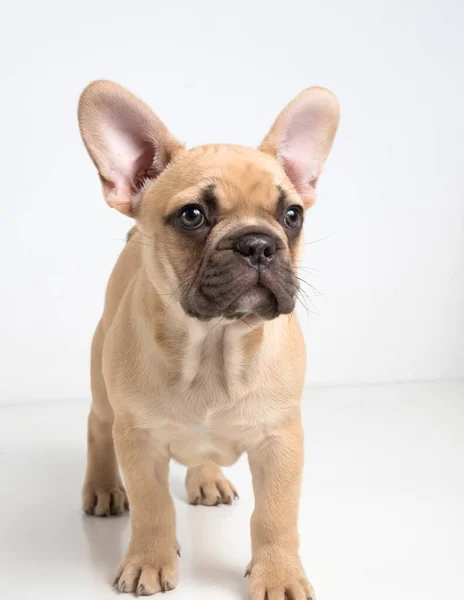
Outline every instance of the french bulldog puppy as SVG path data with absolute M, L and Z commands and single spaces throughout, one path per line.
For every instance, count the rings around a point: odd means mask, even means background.
M 280 114 L 258 149 L 229 145 L 206 145 L 188 150 L 179 142 L 147 105 L 119 85 L 106 81 L 95 81 L 84 90 L 79 103 L 79 122 L 83 141 L 97 169 L 106 203 L 136 220 L 108 283 L 104 312 L 93 339 L 91 367 L 92 404 L 88 422 L 88 463 L 83 492 L 83 510 L 95 516 L 118 515 L 131 506 L 131 541 L 126 555 L 117 569 L 115 584 L 119 591 L 147 595 L 174 589 L 178 582 L 178 550 L 174 507 L 167 480 L 171 458 L 187 466 L 186 487 L 190 504 L 231 504 L 238 494 L 219 467 L 233 465 L 244 451 L 248 454 L 256 503 L 251 522 L 251 561 L 248 566 L 250 600 L 301 600 L 314 597 L 299 558 L 297 523 L 303 459 L 303 433 L 299 408 L 306 362 L 304 342 L 294 309 L 298 288 L 298 263 L 303 253 L 303 224 L 305 212 L 315 201 L 315 188 L 338 127 L 339 110 L 336 98 L 326 89 L 312 87 L 299 94 Z

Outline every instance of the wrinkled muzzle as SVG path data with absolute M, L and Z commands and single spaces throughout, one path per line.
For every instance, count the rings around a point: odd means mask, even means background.
M 287 245 L 273 233 L 255 228 L 243 228 L 226 236 L 213 248 L 206 253 L 200 266 L 190 285 L 186 285 L 180 301 L 187 314 L 205 321 L 215 317 L 240 318 L 247 314 L 253 314 L 265 319 L 272 319 L 282 314 L 289 314 L 294 310 L 296 294 L 298 290 L 298 282 L 291 263 Z

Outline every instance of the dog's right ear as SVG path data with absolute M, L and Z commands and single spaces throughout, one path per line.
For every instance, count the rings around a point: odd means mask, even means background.
M 109 205 L 130 216 L 135 216 L 141 196 L 140 192 L 146 180 L 157 177 L 168 164 L 175 153 L 183 147 L 148 106 L 123 87 L 108 81 L 95 81 L 86 88 L 80 98 L 78 112 L 79 126 L 84 143 L 99 173 L 105 198 Z

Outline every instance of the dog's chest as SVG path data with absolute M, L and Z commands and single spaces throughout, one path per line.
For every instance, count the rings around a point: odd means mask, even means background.
M 209 459 L 224 465 L 233 464 L 242 452 L 241 447 L 242 429 L 237 422 L 240 417 L 240 408 L 234 405 L 234 398 L 239 395 L 240 385 L 239 365 L 232 365 L 232 369 L 227 369 L 227 359 L 224 355 L 224 340 L 217 340 L 217 344 L 210 341 L 189 349 L 184 358 L 181 376 L 176 387 L 176 399 L 177 409 L 175 418 L 169 423 L 170 437 L 169 447 L 172 457 L 184 464 L 199 464 Z M 231 436 L 230 427 L 235 422 L 235 433 Z
M 256 390 L 244 396 L 230 396 L 223 392 L 219 386 L 216 390 L 194 386 L 182 397 L 177 397 L 171 405 L 172 409 L 165 418 L 157 420 L 156 427 L 153 432 L 154 438 L 167 448 L 172 458 L 187 466 L 193 466 L 211 460 L 220 465 L 227 466 L 234 464 L 243 452 L 253 445 L 257 445 L 264 439 L 267 431 L 277 425 L 285 418 L 286 408 L 279 403 L 269 402 L 269 398 L 259 394 Z
M 247 427 L 243 426 L 227 427 L 224 422 L 206 419 L 203 423 L 192 424 L 172 423 L 166 424 L 166 432 L 169 439 L 168 443 L 170 455 L 180 463 L 191 466 L 203 463 L 208 460 L 212 460 L 218 464 L 225 466 L 235 463 L 243 451 L 243 441 L 245 437 Z
M 258 440 L 262 433 L 263 421 L 278 419 L 278 411 L 267 411 L 265 420 L 259 410 L 260 400 L 255 378 L 251 374 L 251 368 L 247 364 L 240 338 L 213 331 L 209 334 L 192 341 L 184 351 L 180 370 L 165 391 L 166 395 L 163 406 L 168 407 L 158 424 L 154 436 L 168 446 L 171 457 L 186 465 L 194 465 L 210 460 L 222 465 L 234 464 L 251 439 Z

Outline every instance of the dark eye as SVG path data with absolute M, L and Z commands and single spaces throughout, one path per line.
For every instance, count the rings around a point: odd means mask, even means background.
M 301 226 L 302 218 L 301 209 L 297 206 L 290 206 L 285 213 L 284 220 L 285 226 L 290 229 L 295 230 Z
M 183 208 L 179 216 L 179 220 L 181 225 L 185 228 L 191 230 L 199 228 L 205 221 L 205 217 L 201 209 L 198 206 L 193 205 Z

